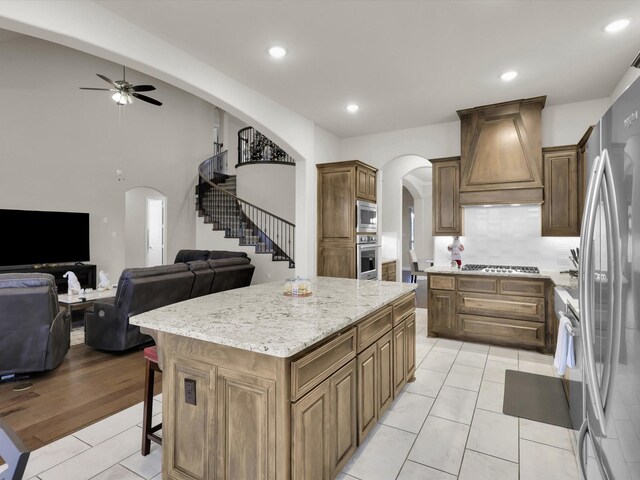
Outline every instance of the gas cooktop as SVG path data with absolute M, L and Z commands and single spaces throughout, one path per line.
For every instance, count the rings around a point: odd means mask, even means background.
M 462 271 L 477 271 L 487 273 L 502 273 L 535 274 L 540 274 L 538 267 L 526 266 L 515 266 L 493 265 L 467 264 L 462 266 Z

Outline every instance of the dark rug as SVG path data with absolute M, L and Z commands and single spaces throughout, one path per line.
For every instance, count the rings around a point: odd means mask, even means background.
M 503 408 L 503 413 L 513 416 L 567 428 L 572 428 L 568 402 L 560 378 L 510 370 L 505 371 L 505 384 Z

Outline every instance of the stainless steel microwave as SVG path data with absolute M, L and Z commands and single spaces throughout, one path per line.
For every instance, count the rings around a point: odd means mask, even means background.
M 360 201 L 356 201 L 356 232 L 373 233 L 377 232 L 377 207 L 375 203 Z

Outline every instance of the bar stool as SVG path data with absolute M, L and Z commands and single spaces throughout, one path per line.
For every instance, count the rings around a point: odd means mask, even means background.
M 154 426 L 151 425 L 153 414 L 153 402 L 154 378 L 155 372 L 162 372 L 158 364 L 158 354 L 156 345 L 144 349 L 143 353 L 146 361 L 145 382 L 143 409 L 143 429 L 141 455 L 146 456 L 150 451 L 151 441 L 152 441 L 162 446 L 162 438 L 155 433 L 162 428 L 162 422 Z

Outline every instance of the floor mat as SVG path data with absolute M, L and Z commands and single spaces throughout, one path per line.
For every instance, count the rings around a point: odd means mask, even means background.
M 509 415 L 567 428 L 572 428 L 568 402 L 560 378 L 510 370 L 505 371 L 505 384 L 503 408 L 503 412 Z

